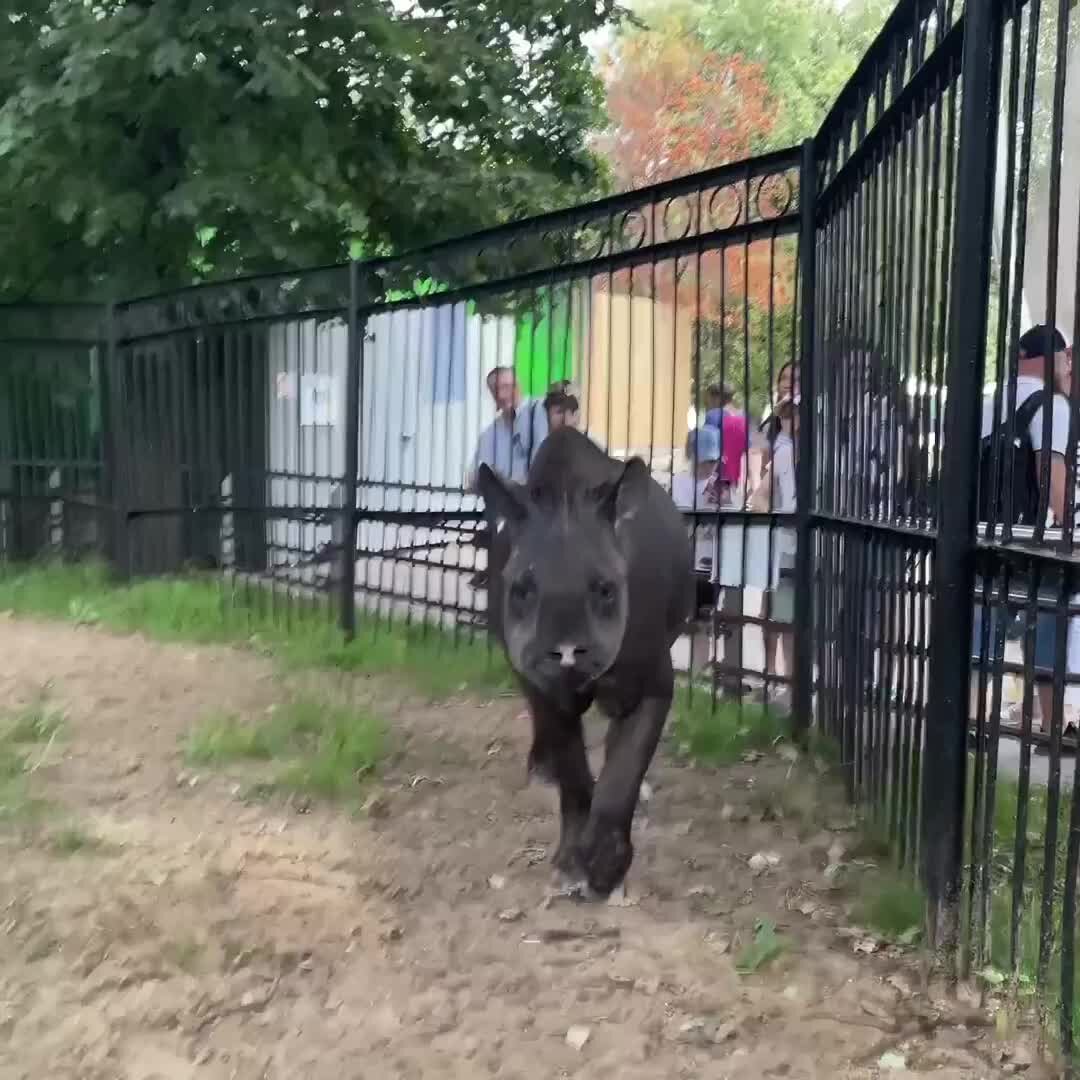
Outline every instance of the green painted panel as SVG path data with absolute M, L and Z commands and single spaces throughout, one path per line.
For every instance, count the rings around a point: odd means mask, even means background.
M 542 397 L 554 380 L 573 379 L 575 368 L 570 306 L 564 294 L 549 305 L 545 295 L 540 294 L 538 315 L 527 314 L 518 319 L 515 349 L 515 368 L 523 395 Z

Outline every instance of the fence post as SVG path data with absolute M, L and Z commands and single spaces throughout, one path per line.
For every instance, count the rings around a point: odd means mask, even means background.
M 356 260 L 351 260 L 349 266 L 349 297 L 345 408 L 345 454 L 342 517 L 343 527 L 342 532 L 340 595 L 340 624 L 347 640 L 352 640 L 355 634 L 356 617 L 355 582 L 356 573 L 357 505 L 359 459 L 359 436 L 362 356 L 365 322 L 359 318 L 359 308 L 361 303 L 359 265 Z
M 982 0 L 965 6 L 961 106 L 955 199 L 955 233 L 951 257 L 947 371 L 938 527 L 934 556 L 934 599 L 931 620 L 927 724 L 923 763 L 921 828 L 922 872 L 928 900 L 927 920 L 931 946 L 951 955 L 958 942 L 970 677 L 970 645 L 973 627 L 978 463 L 990 278 L 994 176 L 1001 54 L 1001 5 Z
M 796 513 L 797 543 L 795 569 L 795 610 L 792 706 L 795 731 L 802 735 L 810 729 L 813 704 L 813 534 L 811 522 L 815 492 L 814 435 L 815 401 L 816 219 L 816 166 L 814 140 L 809 138 L 802 143 L 799 188 L 800 212 L 799 256 L 800 322 L 799 360 L 799 421 Z
M 126 492 L 127 479 L 120 455 L 118 426 L 128 414 L 121 399 L 122 381 L 119 377 L 117 354 L 117 333 L 115 303 L 109 302 L 105 312 L 104 354 L 99 372 L 100 379 L 99 388 L 101 416 L 103 482 L 102 486 L 107 519 L 111 523 L 106 547 L 114 578 L 126 581 L 130 570 L 128 503 Z

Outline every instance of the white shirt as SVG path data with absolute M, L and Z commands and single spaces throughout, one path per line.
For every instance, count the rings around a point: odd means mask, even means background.
M 500 414 L 481 433 L 470 470 L 470 485 L 474 484 L 480 464 L 484 463 L 504 476 L 519 483 L 525 482 L 533 456 L 548 433 L 547 415 L 540 399 L 526 399 L 517 410 L 512 426 L 504 414 Z
M 774 513 L 794 513 L 796 509 L 796 475 L 793 439 L 785 432 L 779 432 L 775 439 L 773 448 L 771 480 L 772 494 L 772 508 Z M 790 526 L 780 526 L 775 530 L 774 549 L 774 576 L 782 569 L 788 569 L 794 566 L 796 546 L 796 530 Z
M 705 499 L 705 488 L 710 477 L 698 478 L 688 471 L 677 473 L 672 479 L 671 496 L 676 506 L 682 510 L 703 512 L 716 511 L 717 507 Z M 716 527 L 712 525 L 698 525 L 695 530 L 694 551 L 694 564 L 696 569 L 715 575 L 717 557 L 716 552 Z
M 1067 448 L 1070 420 L 1069 404 L 1063 395 L 1055 392 L 1052 398 L 1052 411 L 1050 445 L 1052 452 L 1064 455 Z M 1033 394 L 1041 390 L 1051 391 L 1043 377 L 1020 375 L 1016 381 L 1016 406 L 1017 410 Z M 981 429 L 982 438 L 988 436 L 995 426 L 993 419 L 995 386 L 991 385 L 984 389 Z M 1036 410 L 1029 427 L 1029 436 L 1035 452 L 1042 451 L 1044 404 Z M 1005 419 L 1008 405 L 1008 385 L 1004 384 L 1002 390 L 999 415 L 1001 423 Z
M 772 510 L 777 513 L 793 513 L 796 508 L 796 480 L 793 439 L 787 433 L 781 432 L 775 437 L 772 459 Z

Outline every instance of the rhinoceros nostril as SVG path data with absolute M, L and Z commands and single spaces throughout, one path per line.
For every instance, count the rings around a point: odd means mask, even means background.
M 560 666 L 568 668 L 574 666 L 578 658 L 586 654 L 588 650 L 584 646 L 568 644 L 565 643 L 548 652 L 550 657 L 559 661 Z

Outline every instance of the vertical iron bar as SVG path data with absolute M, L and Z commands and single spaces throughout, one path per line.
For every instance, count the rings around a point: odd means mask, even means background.
M 111 303 L 106 306 L 102 361 L 99 368 L 99 384 L 98 388 L 101 432 L 102 474 L 98 495 L 102 502 L 102 511 L 99 515 L 99 523 L 106 521 L 110 523 L 104 547 L 107 559 L 115 575 L 119 569 L 123 528 L 126 523 L 121 516 L 120 495 L 122 491 L 119 463 L 116 426 L 126 414 L 124 410 L 116 408 L 119 402 L 114 396 L 122 382 L 117 378 L 116 364 L 115 305 Z
M 813 698 L 813 603 L 812 584 L 814 535 L 811 524 L 812 504 L 815 496 L 814 429 L 815 407 L 815 372 L 816 236 L 816 174 L 814 142 L 810 139 L 803 142 L 800 170 L 800 217 L 799 256 L 801 308 L 800 322 L 798 467 L 796 473 L 796 518 L 797 540 L 795 571 L 794 684 L 792 691 L 794 727 L 797 732 L 805 734 L 810 728 Z
M 963 54 L 964 89 L 961 106 L 956 199 L 965 212 L 957 215 L 952 254 L 954 291 L 950 308 L 948 370 L 949 393 L 945 413 L 945 442 L 950 452 L 942 458 L 940 523 L 935 553 L 929 689 L 930 715 L 926 730 L 926 758 L 923 776 L 922 864 L 928 899 L 930 943 L 951 952 L 957 942 L 965 796 L 969 665 L 956 662 L 955 644 L 971 642 L 973 626 L 974 552 L 979 425 L 986 344 L 993 201 L 994 152 L 998 114 L 1001 11 L 993 4 L 974 4 L 966 9 Z
M 356 539 L 358 520 L 357 501 L 359 458 L 360 385 L 365 321 L 359 318 L 360 295 L 359 264 L 352 259 L 349 269 L 348 348 L 346 371 L 345 404 L 345 460 L 343 484 L 343 544 L 341 553 L 342 573 L 340 584 L 340 616 L 341 628 L 347 640 L 352 640 L 355 634 L 356 619 L 355 600 Z

